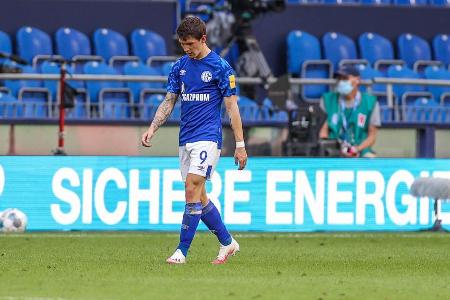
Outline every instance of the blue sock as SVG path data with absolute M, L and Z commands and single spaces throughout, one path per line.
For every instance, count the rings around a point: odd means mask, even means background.
M 219 212 L 211 200 L 209 203 L 202 209 L 201 219 L 211 232 L 215 234 L 222 245 L 226 246 L 232 243 L 232 238 L 230 234 L 227 230 L 222 220 Z
M 182 225 L 180 231 L 180 242 L 177 248 L 181 250 L 184 256 L 187 256 L 187 253 L 193 239 L 199 222 L 201 217 L 202 207 L 201 202 L 196 203 L 187 203 L 185 206 L 185 211 L 183 216 Z

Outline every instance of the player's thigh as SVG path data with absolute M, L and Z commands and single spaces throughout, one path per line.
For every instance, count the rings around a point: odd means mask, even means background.
M 212 142 L 208 141 L 199 141 L 201 142 L 189 143 L 186 145 L 186 149 L 190 152 L 190 165 L 188 173 L 199 175 L 204 177 L 208 180 L 211 176 L 218 162 L 220 155 L 220 151 L 217 146 L 217 143 Z
M 189 152 L 186 148 L 186 146 L 180 146 L 179 148 L 179 152 L 180 170 L 183 182 L 186 182 L 186 179 L 189 171 L 190 163 L 190 156 Z

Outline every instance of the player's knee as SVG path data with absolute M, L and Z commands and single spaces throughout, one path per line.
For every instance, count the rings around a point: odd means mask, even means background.
M 198 193 L 199 187 L 196 185 L 191 183 L 191 184 L 186 183 L 185 188 L 186 199 L 191 199 L 195 198 L 195 197 Z
M 187 199 L 191 199 L 195 198 L 199 193 L 200 195 L 203 187 L 202 184 L 203 182 L 199 180 L 193 180 L 191 177 L 191 180 L 186 180 L 185 185 L 185 189 L 186 197 Z

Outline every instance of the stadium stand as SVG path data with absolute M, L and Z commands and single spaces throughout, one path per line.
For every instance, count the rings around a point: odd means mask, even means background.
M 430 66 L 425 69 L 425 78 L 429 79 L 444 80 L 450 80 L 450 71 L 440 68 L 436 66 Z M 442 104 L 444 99 L 445 98 L 450 96 L 450 87 L 448 86 L 429 86 L 428 91 L 432 93 L 435 99 L 439 100 Z
M 406 33 L 396 36 L 397 55 L 390 39 L 375 32 L 362 32 L 355 40 L 342 33 L 328 32 L 320 38 L 310 33 L 299 30 L 290 31 L 286 38 L 287 70 L 292 77 L 326 79 L 332 77 L 333 70 L 343 64 L 358 64 L 363 79 L 371 80 L 378 77 L 425 79 L 449 79 L 449 72 L 444 69 L 450 67 L 450 43 L 447 34 L 437 34 L 431 43 L 417 35 Z M 17 54 L 34 67 L 23 67 L 24 72 L 40 72 L 44 74 L 57 74 L 60 68 L 53 63 L 43 61 L 55 58 L 57 54 L 65 59 L 77 61 L 69 73 L 144 75 L 162 75 L 167 76 L 175 58 L 168 53 L 167 41 L 152 29 L 136 28 L 124 34 L 108 28 L 97 28 L 93 33 L 91 41 L 86 33 L 70 27 L 61 27 L 53 33 L 55 49 L 49 34 L 37 28 L 24 26 L 16 32 Z M 83 106 L 105 106 L 96 117 L 116 118 L 121 119 L 134 117 L 132 105 L 144 106 L 156 103 L 165 84 L 152 82 L 91 82 L 69 81 L 77 90 L 85 88 L 85 95 L 78 100 Z M 394 85 L 395 107 L 388 107 L 386 99 L 386 86 L 382 84 L 375 84 L 370 87 L 386 111 L 382 114 L 383 122 L 402 121 L 393 117 L 395 110 L 400 115 L 405 104 L 414 106 L 418 98 L 434 99 L 438 105 L 448 104 L 450 88 L 439 86 Z M 56 82 L 29 80 L 5 80 L 5 90 L 20 103 L 39 101 L 47 105 L 56 101 Z M 274 113 L 269 99 L 257 102 L 244 97 L 239 102 L 243 106 L 246 120 L 274 122 L 284 120 L 284 116 Z M 423 5 L 446 5 L 448 1 L 424 1 L 354 0 L 294 1 L 289 0 L 289 5 L 301 5 L 306 3 L 347 5 L 351 4 L 418 6 Z M 309 101 L 317 101 L 323 93 L 329 90 L 329 85 L 304 85 L 299 90 L 300 98 Z M 12 53 L 14 48 L 9 35 L 0 31 L 0 53 Z M 214 6 L 208 1 L 181 1 L 183 11 L 194 11 L 205 5 Z M 32 116 L 44 118 L 54 117 L 52 110 L 42 111 L 35 114 L 25 111 L 24 116 Z M 126 89 L 121 96 L 109 92 L 109 88 Z M 88 109 L 83 113 L 69 113 L 70 116 L 88 117 Z M 130 105 L 127 109 L 120 109 L 113 111 L 115 106 L 123 106 Z M 157 57 L 165 57 L 161 64 Z M 139 113 L 140 118 L 149 114 Z M 114 67 L 113 71 L 104 64 Z M 108 92 L 101 93 L 105 87 Z
M 432 60 L 431 51 L 430 47 L 427 41 L 417 35 L 406 33 L 399 36 L 397 40 L 397 44 L 400 58 L 405 61 L 409 68 L 413 68 L 417 72 L 422 72 L 424 67 L 428 65 L 440 65 L 441 62 Z
M 101 118 L 108 119 L 126 119 L 131 117 L 131 106 L 133 103 L 133 95 L 130 89 L 126 87 L 122 81 L 87 81 L 86 85 L 89 92 L 91 103 L 98 107 L 98 113 Z M 90 62 L 84 66 L 84 73 L 87 74 L 97 75 L 101 74 L 114 75 L 118 75 L 117 71 L 104 63 Z
M 394 51 L 391 42 L 386 38 L 378 34 L 370 32 L 366 32 L 359 36 L 358 43 L 361 55 L 362 58 L 367 60 L 375 69 L 384 71 L 391 65 L 402 65 L 406 62 L 394 59 Z
M 450 67 L 450 42 L 449 35 L 445 34 L 439 34 L 434 37 L 432 45 L 433 45 L 433 51 L 435 59 L 442 62 L 445 65 Z
M 404 119 L 406 122 L 417 123 L 437 123 L 441 121 L 441 111 L 437 102 L 432 98 L 421 97 L 413 100 L 405 98 L 405 101 L 402 106 Z
M 334 68 L 337 69 L 340 65 L 349 64 L 368 64 L 368 61 L 364 59 L 358 59 L 357 53 L 356 46 L 353 40 L 349 37 L 341 33 L 333 32 L 329 32 L 324 35 L 322 39 L 324 50 L 324 55 L 326 59 L 330 60 L 333 64 Z
M 11 54 L 12 52 L 12 45 L 11 40 L 8 34 L 2 31 L 0 31 L 0 52 L 2 53 Z
M 124 64 L 129 61 L 137 61 L 140 59 L 136 56 L 130 56 L 130 54 L 127 40 L 122 34 L 113 30 L 106 28 L 100 28 L 95 31 L 93 35 L 93 39 L 95 47 L 96 54 L 100 56 L 120 73 L 122 73 L 122 69 Z
M 155 93 L 159 93 L 164 92 L 162 83 L 154 82 L 127 82 L 128 88 L 132 91 L 134 96 L 134 100 L 136 104 L 144 103 L 146 99 L 150 96 L 154 95 Z M 159 76 L 163 74 L 161 74 L 158 69 L 145 65 L 140 62 L 128 62 L 124 67 L 124 75 L 155 75 Z
M 13 119 L 17 118 L 22 117 L 23 111 L 22 105 L 21 104 L 16 97 L 15 97 L 8 93 L 0 92 L 0 119 Z
M 67 80 L 66 83 L 76 90 L 77 94 L 74 100 L 74 108 L 69 111 L 67 117 L 70 118 L 87 118 L 89 115 L 89 104 L 90 102 L 88 93 L 84 86 L 84 82 L 81 81 Z M 58 82 L 51 80 L 44 80 L 44 87 L 48 89 L 51 94 L 53 107 L 54 115 L 58 112 L 56 108 L 59 103 L 58 86 Z M 41 67 L 41 72 L 45 74 L 60 74 L 60 66 L 56 62 L 48 61 L 44 61 Z M 70 65 L 67 69 L 68 74 L 75 73 L 75 67 Z
M 146 29 L 140 28 L 134 30 L 131 34 L 131 43 L 132 51 L 133 55 L 138 56 L 142 62 L 147 62 L 150 57 L 155 56 L 167 56 L 166 43 L 162 36 L 153 31 Z
M 47 33 L 37 28 L 26 26 L 28 27 L 23 27 L 18 30 L 16 35 L 17 43 L 17 51 L 19 56 L 24 59 L 35 68 L 39 71 L 39 66 L 42 61 L 55 57 L 53 52 L 53 48 L 51 38 Z
M 96 61 L 100 62 L 104 60 L 101 56 L 93 55 L 90 41 L 87 35 L 82 32 L 72 28 L 64 27 L 57 30 L 54 37 L 56 45 L 57 53 L 67 60 L 73 60 L 76 65 L 76 72 L 80 73 L 85 62 L 92 61 Z
M 423 6 L 428 5 L 428 1 L 426 0 L 394 0 L 394 4 L 396 5 L 407 6 Z
M 4 83 L 7 88 L 11 91 L 12 96 L 16 97 L 20 103 L 23 103 L 23 112 L 22 116 L 25 118 L 46 118 L 51 117 L 51 94 L 48 89 L 43 87 L 42 81 L 36 80 L 5 80 Z M 33 67 L 28 66 L 21 67 L 23 73 L 37 73 Z
M 287 68 L 289 73 L 295 77 L 308 78 L 331 78 L 333 67 L 330 61 L 322 59 L 320 43 L 316 37 L 306 32 L 296 30 L 289 33 L 287 37 Z M 322 94 L 328 91 L 328 86 L 324 85 L 306 85 L 302 87 L 301 95 L 303 99 L 311 100 L 320 98 Z

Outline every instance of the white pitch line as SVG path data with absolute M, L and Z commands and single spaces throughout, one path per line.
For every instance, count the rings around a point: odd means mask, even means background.
M 289 233 L 283 232 L 279 233 L 275 232 L 264 232 L 259 233 L 237 233 L 233 236 L 240 238 L 255 238 L 272 237 L 276 236 L 279 238 L 342 238 L 376 238 L 382 235 L 387 236 L 407 238 L 450 238 L 450 235 L 446 234 L 423 232 L 357 232 L 351 233 L 347 232 L 337 233 L 328 233 L 324 232 L 316 233 L 312 232 L 298 233 Z M 159 235 L 163 232 L 147 232 L 145 233 L 137 232 L 109 233 L 111 232 L 97 233 L 88 233 L 90 232 L 76 233 L 71 232 L 59 233 L 37 233 L 15 234 L 0 234 L 0 239 L 3 238 L 119 238 L 142 237 L 151 237 L 154 233 Z M 174 233 L 163 233 L 163 236 L 173 238 L 179 236 L 179 233 L 172 232 Z M 207 234 L 206 230 L 200 233 Z
M 12 296 L 0 296 L 0 300 L 66 300 L 65 298 L 61 298 L 59 297 L 55 298 L 51 297 L 42 297 L 24 296 L 16 296 L 18 297 Z

